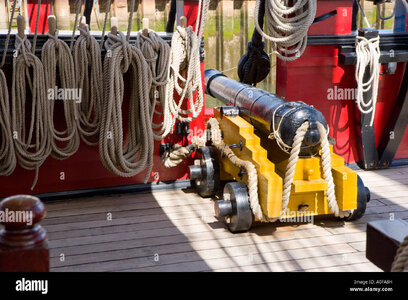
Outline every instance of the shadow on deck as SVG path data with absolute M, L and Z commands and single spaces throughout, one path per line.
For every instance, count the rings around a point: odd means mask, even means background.
M 257 224 L 247 233 L 231 234 L 224 225 L 213 216 L 213 205 L 211 200 L 201 198 L 190 190 L 173 190 L 134 194 L 101 196 L 45 203 L 49 214 L 42 223 L 49 235 L 51 271 L 264 271 L 378 271 L 380 270 L 365 258 L 366 223 L 373 220 L 395 218 L 408 219 L 408 185 L 408 167 L 380 171 L 360 172 L 360 175 L 371 190 L 372 196 L 365 215 L 362 219 L 349 223 L 337 221 L 331 216 L 316 217 L 313 224 L 282 223 L 266 224 Z

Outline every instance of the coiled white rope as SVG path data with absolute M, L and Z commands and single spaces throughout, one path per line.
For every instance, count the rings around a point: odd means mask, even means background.
M 254 20 L 256 29 L 262 37 L 272 42 L 271 46 L 278 58 L 287 61 L 293 61 L 300 57 L 306 49 L 307 43 L 307 33 L 315 18 L 317 6 L 317 0 L 295 0 L 291 1 L 285 0 L 266 0 L 265 10 L 266 22 L 265 26 L 270 35 L 266 34 L 259 25 L 258 20 L 259 8 L 261 0 L 256 0 L 255 13 Z M 290 1 L 293 5 L 289 6 Z
M 155 140 L 161 140 L 163 136 L 163 124 L 168 123 L 169 114 L 163 113 L 163 108 L 167 107 L 168 103 L 166 95 L 166 86 L 168 82 L 168 78 L 167 78 L 170 59 L 169 61 L 170 53 L 170 45 L 160 37 L 153 31 L 149 30 L 147 37 L 141 32 L 138 33 L 136 43 L 136 47 L 140 49 L 149 67 L 152 74 L 153 79 L 150 95 L 152 110 L 152 119 L 153 135 Z M 154 122 L 155 118 L 157 118 L 159 123 Z
M 357 95 L 356 99 L 357 105 L 361 113 L 365 114 L 372 113 L 371 117 L 370 126 L 373 126 L 375 115 L 378 92 L 378 88 L 381 64 L 380 63 L 380 49 L 379 45 L 380 41 L 380 36 L 370 39 L 360 36 L 356 36 L 356 47 L 357 61 L 355 73 L 355 77 L 357 82 Z M 365 100 L 363 95 L 371 90 L 371 95 L 370 99 Z M 369 72 L 369 80 L 364 81 L 365 72 Z
M 69 90 L 72 98 L 62 99 L 64 108 L 64 113 L 66 129 L 61 131 L 57 130 L 54 124 L 54 107 L 57 100 L 54 92 L 52 93 L 55 98 L 47 100 L 50 126 L 52 130 L 52 142 L 51 140 L 52 149 L 51 156 L 57 159 L 65 159 L 75 154 L 79 147 L 80 143 L 79 133 L 77 128 L 78 110 L 78 106 L 77 99 L 73 98 L 73 94 L 76 90 L 73 59 L 68 45 L 63 41 L 59 39 L 57 34 L 54 35 L 49 33 L 49 38 L 42 48 L 42 62 L 44 66 L 47 94 L 57 87 L 57 82 L 59 82 L 61 87 L 64 91 Z M 63 95 L 68 95 L 65 91 Z M 63 147 L 59 144 L 65 144 Z M 79 91 L 76 92 L 79 96 Z
M 16 34 L 15 48 L 18 54 L 13 60 L 12 100 L 12 129 L 17 136 L 14 140 L 15 149 L 18 162 L 22 168 L 29 170 L 36 170 L 35 177 L 31 189 L 35 186 L 38 178 L 39 168 L 43 163 L 51 152 L 51 130 L 49 126 L 49 116 L 47 98 L 45 87 L 45 80 L 44 69 L 40 59 L 35 56 L 31 51 L 31 45 L 26 36 L 22 37 Z M 26 111 L 27 89 L 27 82 L 29 91 L 31 95 L 31 116 L 28 129 L 26 131 Z
M 79 108 L 78 121 L 78 129 L 81 137 L 84 142 L 89 145 L 97 145 L 99 136 L 100 118 L 102 111 L 102 106 L 103 76 L 101 54 L 100 47 L 97 41 L 91 34 L 87 25 L 78 27 L 80 34 L 75 43 L 73 53 L 76 81 L 76 87 L 82 92 L 81 103 Z
M 195 119 L 199 115 L 203 108 L 204 102 L 200 64 L 200 45 L 210 1 L 208 0 L 201 0 L 199 1 L 195 32 L 191 26 L 185 28 L 178 26 L 172 37 L 170 57 L 170 66 L 168 70 L 168 83 L 166 87 L 166 99 L 167 103 L 163 108 L 163 122 L 160 128 L 155 128 L 157 139 L 161 139 L 168 135 L 173 130 L 176 120 L 189 122 Z M 183 70 L 187 71 L 185 77 L 181 74 Z M 196 94 L 196 100 L 194 100 L 194 94 Z M 188 102 L 188 108 L 185 107 Z
M 134 46 L 130 45 L 122 31 L 117 34 L 109 34 L 104 46 L 111 54 L 104 59 L 104 93 L 105 101 L 102 116 L 99 143 L 99 150 L 102 163 L 109 170 L 118 176 L 127 177 L 132 177 L 147 168 L 145 183 L 150 176 L 153 164 L 153 135 L 151 117 L 151 105 L 149 97 L 152 84 L 152 76 L 148 65 L 141 51 Z M 128 133 L 127 144 L 125 144 L 122 125 L 122 106 L 124 94 L 124 83 L 123 76 L 125 72 L 129 74 L 131 84 L 128 89 L 130 91 L 129 108 Z

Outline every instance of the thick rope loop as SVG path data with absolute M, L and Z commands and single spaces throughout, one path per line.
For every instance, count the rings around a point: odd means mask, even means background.
M 401 244 L 397 252 L 395 257 L 391 268 L 391 272 L 408 272 L 408 236 L 406 236 L 404 240 Z
M 278 58 L 287 61 L 293 61 L 300 57 L 306 49 L 307 43 L 307 33 L 309 28 L 313 23 L 316 14 L 317 4 L 317 0 L 294 0 L 292 6 L 288 6 L 288 1 L 284 0 L 266 0 L 266 5 L 265 9 L 266 21 L 265 25 L 270 35 L 266 34 L 259 25 L 258 19 L 260 0 L 256 0 L 255 13 L 254 19 L 256 28 L 260 35 L 266 39 L 272 42 L 271 46 Z

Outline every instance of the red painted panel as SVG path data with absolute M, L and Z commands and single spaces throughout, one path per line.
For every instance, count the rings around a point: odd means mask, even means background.
M 318 23 L 312 25 L 309 30 L 309 35 L 333 34 L 344 35 L 351 34 L 353 0 L 344 0 L 340 1 L 336 0 L 319 0 L 316 15 L 317 17 L 337 9 L 337 15 L 333 16 L 328 19 Z
M 42 1 L 41 6 L 39 19 L 38 26 L 38 34 L 44 34 L 48 32 L 48 24 L 47 19 L 50 14 L 50 6 L 49 1 Z M 37 15 L 38 1 L 36 0 L 28 0 L 27 4 L 28 6 L 28 13 L 30 25 L 30 32 L 33 33 L 35 32 L 36 21 Z

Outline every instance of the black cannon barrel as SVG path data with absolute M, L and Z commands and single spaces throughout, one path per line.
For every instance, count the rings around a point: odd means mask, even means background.
M 216 69 L 207 69 L 205 72 L 205 92 L 227 105 L 232 105 L 239 108 L 240 115 L 253 124 L 258 129 L 268 133 L 273 132 L 273 126 L 278 130 L 282 140 L 286 145 L 291 146 L 297 130 L 305 121 L 309 121 L 310 125 L 303 142 L 300 155 L 303 156 L 310 156 L 314 155 L 319 151 L 320 135 L 317 126 L 317 122 L 323 124 L 327 131 L 327 124 L 321 112 L 310 106 L 302 102 L 289 102 L 276 95 L 246 84 L 241 83 L 227 77 Z

